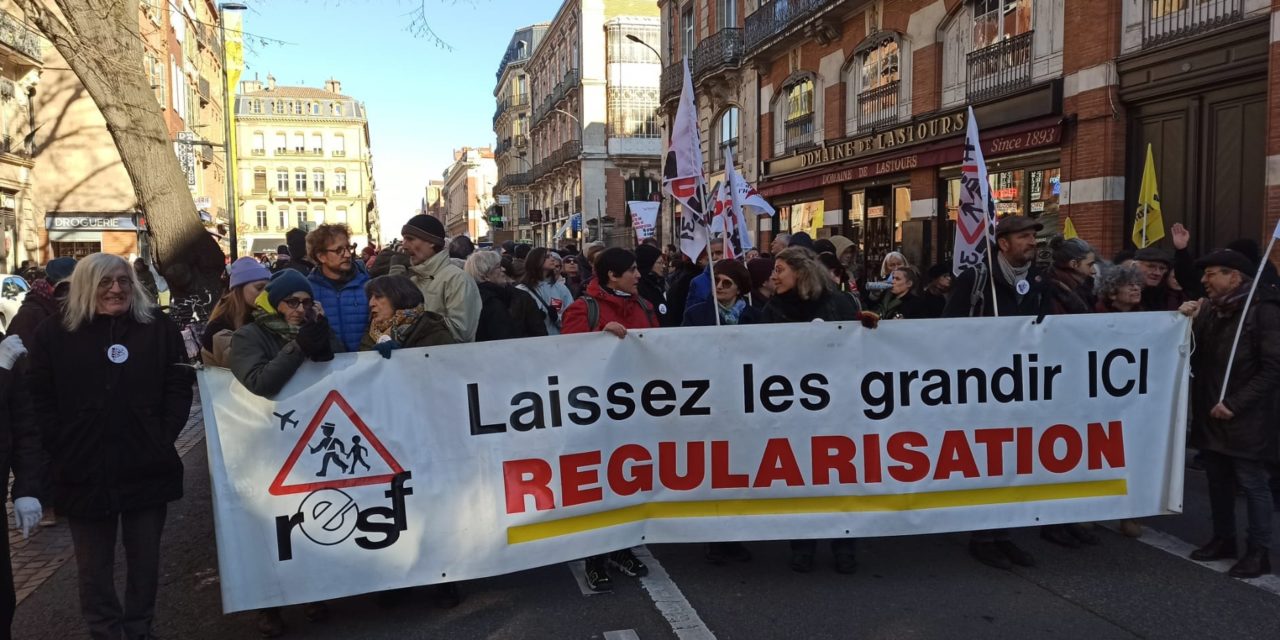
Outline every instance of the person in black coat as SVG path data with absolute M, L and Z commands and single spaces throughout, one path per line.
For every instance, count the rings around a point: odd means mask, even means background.
M 12 489 L 16 524 L 26 538 L 33 527 L 38 526 L 42 513 L 42 505 L 37 497 L 40 493 L 40 484 L 44 478 L 44 460 L 38 431 L 28 393 L 23 384 L 23 376 L 15 372 L 17 360 L 27 352 L 20 336 L 14 334 L 0 341 L 0 471 L 7 479 L 12 471 L 13 481 Z M 0 637 L 8 639 L 16 605 L 16 598 L 11 565 L 9 544 L 7 537 L 0 572 Z M 0 491 L 0 505 L 9 497 L 7 483 Z
M 1049 314 L 1051 299 L 1046 290 L 1047 283 L 1033 263 L 1037 250 L 1036 233 L 1044 227 L 1034 220 L 1023 216 L 1008 216 L 1000 220 L 996 232 L 997 255 L 993 257 L 994 273 L 989 269 L 985 261 L 964 271 L 955 281 L 952 292 L 944 313 L 945 317 L 1040 316 Z M 1034 557 L 1013 543 L 1008 529 L 973 531 L 969 545 L 970 554 L 979 561 L 992 567 L 1009 570 L 1013 564 L 1026 567 L 1035 566 Z M 996 297 L 992 300 L 992 279 L 995 283 Z
M 117 256 L 100 253 L 88 256 L 77 264 L 61 319 L 46 321 L 37 332 L 29 379 L 35 413 L 44 444 L 54 467 L 54 500 L 59 512 L 68 515 L 78 569 L 81 609 L 92 638 L 150 637 L 159 575 L 160 543 L 168 503 L 183 496 L 183 465 L 173 444 L 188 421 L 193 394 L 194 370 L 187 365 L 184 344 L 175 325 L 151 304 L 129 264 Z M 114 569 L 118 530 L 128 552 L 127 598 L 122 608 L 115 590 Z
M 482 305 L 475 342 L 544 336 L 548 335 L 545 322 L 546 316 L 530 294 L 513 286 L 510 278 L 502 266 L 502 256 L 493 251 L 477 251 L 466 260 L 465 270 L 478 284 Z
M 667 317 L 667 286 L 666 279 L 654 271 L 654 267 L 662 257 L 661 250 L 649 244 L 640 244 L 635 251 L 637 268 L 640 273 L 640 280 L 637 286 L 637 290 L 640 296 L 646 300 L 658 315 L 660 326 L 664 327 L 673 326 L 679 326 L 679 324 L 670 324 L 671 319 Z
M 682 326 L 706 326 L 748 324 L 758 323 L 762 313 L 752 306 L 746 299 L 751 289 L 751 279 L 746 267 L 742 263 L 732 259 L 722 259 L 713 265 L 715 279 L 713 300 L 694 303 L 686 308 Z M 720 322 L 716 321 L 716 314 L 720 314 Z
M 1256 267 L 1244 255 L 1232 250 L 1218 250 L 1195 262 L 1205 272 L 1201 279 L 1208 298 L 1184 304 L 1182 312 L 1194 315 L 1193 330 L 1196 347 L 1192 355 L 1191 429 L 1188 444 L 1200 450 L 1208 483 L 1214 535 L 1210 542 L 1192 552 L 1191 557 L 1199 562 L 1237 557 L 1235 506 L 1237 487 L 1242 491 L 1249 516 L 1245 554 L 1228 572 L 1233 577 L 1252 578 L 1271 573 L 1272 498 L 1266 465 L 1280 461 L 1280 312 L 1280 295 L 1268 287 L 1259 286 L 1246 310 L 1245 304 Z M 1232 344 L 1243 315 L 1244 321 L 1225 394 L 1222 385 L 1231 358 Z
M 791 246 L 780 252 L 775 258 L 773 279 L 774 293 L 762 314 L 761 323 L 781 323 L 822 321 L 857 321 L 861 315 L 853 301 L 843 292 L 835 290 L 826 269 L 811 251 L 802 247 Z M 830 540 L 835 562 L 835 568 L 838 573 L 850 574 L 856 572 L 856 540 L 849 538 Z M 791 569 L 803 573 L 813 571 L 818 540 L 791 540 Z

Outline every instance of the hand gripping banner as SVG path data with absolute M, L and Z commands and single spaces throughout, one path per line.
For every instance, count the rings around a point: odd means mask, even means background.
M 507 573 L 645 543 L 891 536 L 1150 516 L 1180 511 L 1190 323 L 1177 313 L 1134 313 L 1058 317 L 895 321 L 870 331 L 853 322 L 632 331 L 624 340 L 605 333 L 521 340 L 521 359 L 538 367 L 512 368 L 509 341 L 396 351 L 388 361 L 375 354 L 340 354 L 331 363 L 306 363 L 274 401 L 252 395 L 220 368 L 201 371 L 224 609 L 230 612 Z

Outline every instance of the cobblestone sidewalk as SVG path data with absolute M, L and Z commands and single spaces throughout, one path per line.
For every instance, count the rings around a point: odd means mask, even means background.
M 38 588 L 62 566 L 73 559 L 73 551 L 71 535 L 65 519 L 61 519 L 53 526 L 42 526 L 33 531 L 28 539 L 23 539 L 20 531 L 13 528 L 11 515 L 6 525 L 8 532 L 11 559 L 17 602 L 21 602 Z M 187 423 L 174 445 L 182 458 L 193 448 L 204 441 L 204 425 L 202 417 L 202 407 L 197 391 Z M 6 504 L 8 513 L 12 514 L 12 502 Z M 50 513 L 51 507 L 45 504 L 46 515 Z

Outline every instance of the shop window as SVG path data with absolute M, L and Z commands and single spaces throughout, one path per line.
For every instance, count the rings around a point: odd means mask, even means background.
M 778 207 L 778 228 L 776 233 L 790 233 L 805 232 L 814 238 L 818 237 L 818 230 L 824 226 L 824 204 L 822 200 L 816 200 Z
M 852 103 L 857 130 L 867 130 L 898 122 L 901 91 L 901 63 L 900 44 L 896 34 L 888 34 L 876 38 L 862 48 L 857 54 L 856 67 L 850 71 L 850 85 L 857 91 Z
M 997 219 L 1012 215 L 1028 216 L 1038 220 L 1045 227 L 1038 235 L 1041 246 L 1039 261 L 1048 262 L 1047 241 L 1053 236 L 1062 233 L 1062 221 L 1059 214 L 1060 188 L 1060 171 L 1056 166 L 1051 168 L 1017 169 L 992 173 L 989 177 L 992 199 L 995 204 Z M 953 178 L 947 181 L 946 214 L 944 223 L 939 230 L 939 241 L 943 246 L 938 259 L 949 261 L 954 237 L 954 222 L 959 209 L 961 188 L 959 178 Z
M 63 242 L 55 241 L 50 243 L 55 257 L 70 257 L 80 260 L 92 254 L 101 252 L 101 243 L 97 242 Z
M 785 142 L 785 148 L 788 152 L 814 143 L 814 79 L 805 77 L 784 88 L 783 109 L 783 138 Z
M 736 107 L 730 107 L 724 111 L 716 122 L 716 144 L 713 149 L 712 170 L 717 170 L 723 166 L 726 153 L 732 150 L 734 157 L 738 156 L 740 110 Z

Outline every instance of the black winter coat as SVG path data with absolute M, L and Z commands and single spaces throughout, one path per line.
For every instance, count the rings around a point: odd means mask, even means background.
M 1241 313 L 1238 308 L 1223 314 L 1208 304 L 1201 309 L 1193 323 L 1195 349 L 1192 355 L 1192 393 L 1190 446 L 1242 458 L 1269 461 L 1280 461 L 1280 310 L 1280 294 L 1259 286 L 1245 320 L 1224 403 L 1236 415 L 1227 421 L 1210 418 L 1210 412 L 1217 403 L 1232 343 Z
M 60 306 L 57 300 L 39 295 L 32 291 L 24 299 L 17 313 L 7 327 L 7 334 L 12 335 L 18 335 L 28 347 L 34 342 L 37 329 L 47 318 L 60 315 Z
M 59 511 L 73 517 L 97 518 L 160 505 L 183 497 L 183 466 L 173 444 L 188 420 L 193 394 L 194 370 L 186 364 L 186 351 L 176 326 L 159 312 L 151 322 L 142 325 L 127 314 L 118 317 L 98 316 L 72 333 L 57 321 L 45 322 L 37 332 L 30 374 L 31 395 L 45 450 L 50 454 L 54 473 L 54 499 Z M 124 345 L 128 358 L 118 364 L 108 359 L 107 350 L 111 345 Z
M 802 300 L 794 289 L 783 294 L 774 295 L 764 309 L 759 322 L 763 324 L 799 322 L 810 322 L 816 319 L 827 321 L 855 321 L 859 319 L 859 312 L 855 302 L 845 293 L 828 289 L 818 298 L 811 300 Z
M 482 304 L 481 312 L 475 342 L 541 336 L 547 336 L 545 315 L 531 295 L 512 286 L 485 282 L 478 283 Z
M 991 273 L 984 263 L 980 269 L 995 278 L 996 294 L 996 305 L 991 304 L 991 282 L 984 279 L 981 299 L 972 307 L 971 302 L 978 269 L 968 268 L 956 278 L 943 317 L 991 317 L 996 315 L 994 306 L 998 306 L 999 316 L 1040 316 L 1049 314 L 1051 300 L 1046 290 L 1047 284 L 1039 268 L 1032 266 L 1026 279 L 1030 287 L 1027 293 L 1019 298 L 1013 285 L 1006 280 L 1001 270 L 997 268 Z
M 40 484 L 45 475 L 44 453 L 41 449 L 40 436 L 28 392 L 23 382 L 23 376 L 6 369 L 0 369 L 0 470 L 7 478 L 11 470 L 13 475 L 13 498 L 42 496 Z M 7 499 L 8 495 L 6 486 L 0 489 L 0 500 Z
M 641 276 L 637 286 L 637 293 L 648 302 L 658 315 L 659 322 L 661 327 L 680 326 L 680 323 L 670 325 L 671 319 L 666 317 L 667 303 L 666 293 L 667 287 L 665 279 L 650 270 Z

